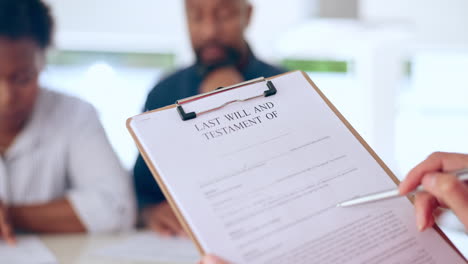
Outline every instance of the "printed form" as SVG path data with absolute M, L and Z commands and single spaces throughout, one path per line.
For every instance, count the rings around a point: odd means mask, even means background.
M 200 258 L 198 251 L 189 239 L 181 238 L 168 238 L 159 236 L 152 231 L 140 231 L 135 234 L 131 235 L 124 240 L 115 243 L 106 247 L 97 250 L 92 254 L 94 255 L 116 259 L 120 261 L 124 260 L 129 261 L 154 262 L 159 263 L 187 263 L 192 264 L 197 262 Z
M 387 263 L 466 263 L 436 231 L 431 229 L 422 233 L 417 231 L 413 206 L 408 199 L 402 198 L 348 208 L 336 208 L 337 203 L 361 195 L 394 188 L 395 184 L 371 155 L 312 87 L 301 72 L 293 72 L 272 80 L 278 91 L 276 95 L 233 104 L 188 121 L 182 121 L 175 108 L 134 117 L 130 125 L 139 141 L 204 250 L 222 257 L 233 263 L 364 263 L 368 264 Z M 184 104 L 185 112 L 199 112 L 216 107 L 234 99 L 242 99 L 261 94 L 267 89 L 264 81 Z
M 38 237 L 29 235 L 23 235 L 16 237 L 18 243 L 14 246 L 8 245 L 4 241 L 0 240 L 0 263 L 28 264 L 59 264 L 55 257 L 51 252 Z

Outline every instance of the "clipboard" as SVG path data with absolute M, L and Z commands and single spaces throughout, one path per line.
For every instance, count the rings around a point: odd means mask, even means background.
M 226 87 L 221 87 L 211 92 L 202 94 L 179 100 L 174 104 L 138 115 L 143 116 L 147 114 L 169 109 L 176 108 L 181 122 L 193 119 L 210 112 L 216 111 L 233 103 L 240 103 L 261 97 L 266 97 L 273 96 L 278 92 L 274 84 L 274 80 L 279 77 L 296 72 L 300 72 L 310 85 L 320 97 L 365 149 L 385 172 L 390 179 L 397 185 L 401 182 L 398 179 L 393 173 L 361 136 L 345 118 L 324 94 L 315 84 L 305 72 L 299 71 L 294 71 L 267 78 L 262 77 Z M 156 168 L 151 162 L 149 156 L 143 147 L 131 125 L 132 120 L 136 117 L 127 118 L 127 127 L 141 154 L 179 221 L 186 232 L 196 246 L 201 255 L 205 255 L 205 251 L 186 220 L 183 216 L 172 195 L 165 184 Z M 214 108 L 208 109 L 198 112 L 186 112 L 184 108 L 184 104 L 212 96 L 235 89 L 239 89 L 260 82 L 265 83 L 265 91 L 261 94 L 247 98 L 236 98 Z M 435 223 L 434 229 L 457 254 L 466 260 L 462 254 Z M 408 198 L 413 204 L 413 199 L 409 197 Z

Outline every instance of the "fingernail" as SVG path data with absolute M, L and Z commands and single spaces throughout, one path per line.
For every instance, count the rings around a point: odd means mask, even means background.
M 424 229 L 424 225 L 422 224 L 418 224 L 418 226 L 417 227 L 419 232 L 422 232 Z
M 432 188 L 435 184 L 436 179 L 436 175 L 434 174 L 429 174 L 425 175 L 422 181 L 422 184 L 427 187 Z
M 417 228 L 420 232 L 424 230 L 424 226 L 425 226 L 424 220 L 421 214 L 419 213 L 417 213 L 416 216 L 416 220 Z
M 424 225 L 418 216 L 416 220 L 417 224 L 417 228 L 419 232 L 420 230 L 420 232 L 423 231 L 424 227 Z

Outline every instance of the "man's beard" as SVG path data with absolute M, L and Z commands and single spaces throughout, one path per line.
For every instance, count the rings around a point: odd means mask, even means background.
M 195 50 L 196 60 L 196 65 L 200 72 L 202 76 L 204 76 L 217 69 L 225 67 L 232 66 L 236 67 L 240 63 L 242 55 L 239 51 L 234 48 L 224 45 L 217 44 L 223 49 L 225 55 L 224 58 L 211 62 L 204 62 L 201 55 L 203 47 L 199 48 Z

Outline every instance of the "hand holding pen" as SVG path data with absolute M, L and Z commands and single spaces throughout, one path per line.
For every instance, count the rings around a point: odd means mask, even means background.
M 452 209 L 468 231 L 468 186 L 463 182 L 468 181 L 468 154 L 446 153 L 438 152 L 432 154 L 425 160 L 409 172 L 405 180 L 400 184 L 399 188 L 370 194 L 351 199 L 337 204 L 337 207 L 348 207 L 381 200 L 404 196 L 411 194 L 415 194 L 414 204 L 416 209 L 416 216 L 417 226 L 420 231 L 433 226 L 435 221 L 433 214 L 438 207 L 444 207 Z
M 464 225 L 466 230 L 468 230 L 468 186 L 455 175 L 451 173 L 445 173 L 448 171 L 459 171 L 464 168 L 468 168 L 468 155 L 464 154 L 436 152 L 432 154 L 425 160 L 411 170 L 404 181 L 400 183 L 399 190 L 404 196 L 422 184 L 425 190 L 416 194 L 414 203 L 416 211 L 416 220 L 418 229 L 422 231 L 429 227 L 433 227 L 435 220 L 433 214 L 438 207 L 445 207 L 450 208 Z

